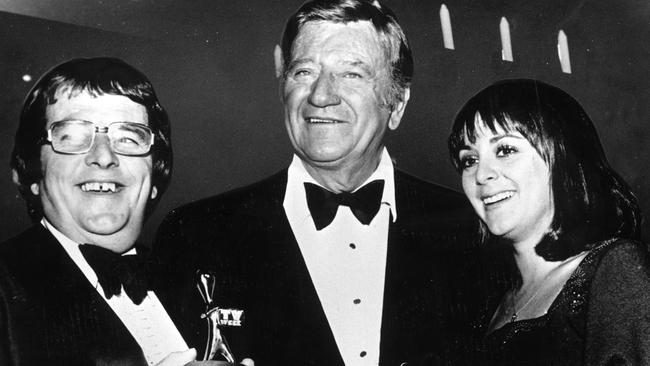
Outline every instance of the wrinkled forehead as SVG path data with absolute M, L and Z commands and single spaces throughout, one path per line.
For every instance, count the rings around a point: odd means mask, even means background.
M 350 57 L 356 57 L 383 65 L 388 64 L 388 51 L 382 41 L 382 37 L 370 21 L 339 22 L 319 20 L 307 22 L 301 26 L 298 34 L 292 46 L 291 61 L 317 54 L 321 55 L 346 54 Z

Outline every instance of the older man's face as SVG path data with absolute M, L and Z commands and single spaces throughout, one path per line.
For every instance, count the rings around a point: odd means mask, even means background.
M 74 155 L 55 152 L 50 144 L 41 147 L 42 179 L 38 187 L 32 186 L 32 190 L 40 195 L 45 216 L 57 229 L 73 240 L 82 243 L 91 243 L 118 252 L 123 252 L 130 249 L 140 232 L 144 219 L 144 212 L 147 201 L 157 194 L 151 183 L 152 167 L 151 156 L 129 156 L 119 155 L 112 151 L 107 134 L 97 132 L 93 146 L 87 153 Z M 57 101 L 46 109 L 47 129 L 53 122 L 72 119 L 89 121 L 100 127 L 106 127 L 113 122 L 130 122 L 147 125 L 148 121 L 145 107 L 123 96 L 107 95 L 93 96 L 86 92 L 74 93 L 59 90 L 56 94 Z
M 292 143 L 297 154 L 308 164 L 315 167 L 324 167 L 336 170 L 348 167 L 361 167 L 377 164 L 381 155 L 382 139 L 387 127 L 394 129 L 398 126 L 402 111 L 395 112 L 387 107 L 384 98 L 390 82 L 388 66 L 376 32 L 370 22 L 339 23 L 314 21 L 304 25 L 294 43 L 283 89 L 283 98 L 285 105 L 285 123 Z

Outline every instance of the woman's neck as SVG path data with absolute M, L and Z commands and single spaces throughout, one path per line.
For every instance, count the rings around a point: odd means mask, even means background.
M 522 280 L 521 286 L 522 288 L 538 282 L 547 276 L 549 272 L 556 268 L 562 262 L 554 262 L 548 261 L 538 254 L 535 249 L 537 245 L 543 238 L 545 234 L 541 234 L 513 243 L 514 258 Z

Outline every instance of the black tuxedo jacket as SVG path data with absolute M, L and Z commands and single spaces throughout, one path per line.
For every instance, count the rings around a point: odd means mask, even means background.
M 258 365 L 342 365 L 343 362 L 297 243 L 284 212 L 283 204 L 288 172 L 284 170 L 269 178 L 247 187 L 193 203 L 172 211 L 162 223 L 152 251 L 166 265 L 167 273 L 161 274 L 162 284 L 156 291 L 186 340 L 201 353 L 207 326 L 199 316 L 205 308 L 196 287 L 195 273 L 197 269 L 214 271 L 218 278 L 214 299 L 219 307 L 245 310 L 242 327 L 223 326 L 222 330 L 237 358 L 252 357 Z M 389 232 L 380 353 L 380 365 L 451 364 L 465 351 L 473 347 L 469 316 L 475 313 L 481 286 L 477 279 L 481 267 L 475 243 L 467 238 L 475 233 L 473 213 L 464 197 L 451 190 L 425 182 L 396 169 L 395 178 L 397 221 L 389 225 Z
M 55 238 L 42 225 L 38 224 L 18 236 L 0 245 L 0 365 L 146 365 L 141 349 L 114 312 L 92 286 Z

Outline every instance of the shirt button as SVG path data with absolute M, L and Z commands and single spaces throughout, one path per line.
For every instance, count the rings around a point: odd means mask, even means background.
M 355 304 L 360 304 L 361 302 L 361 300 L 359 299 L 354 299 L 353 302 Z
M 360 353 L 360 357 L 365 357 L 367 353 L 365 352 L 367 351 L 363 351 Z
M 350 243 L 349 246 L 351 249 L 356 249 L 356 244 L 352 243 Z

